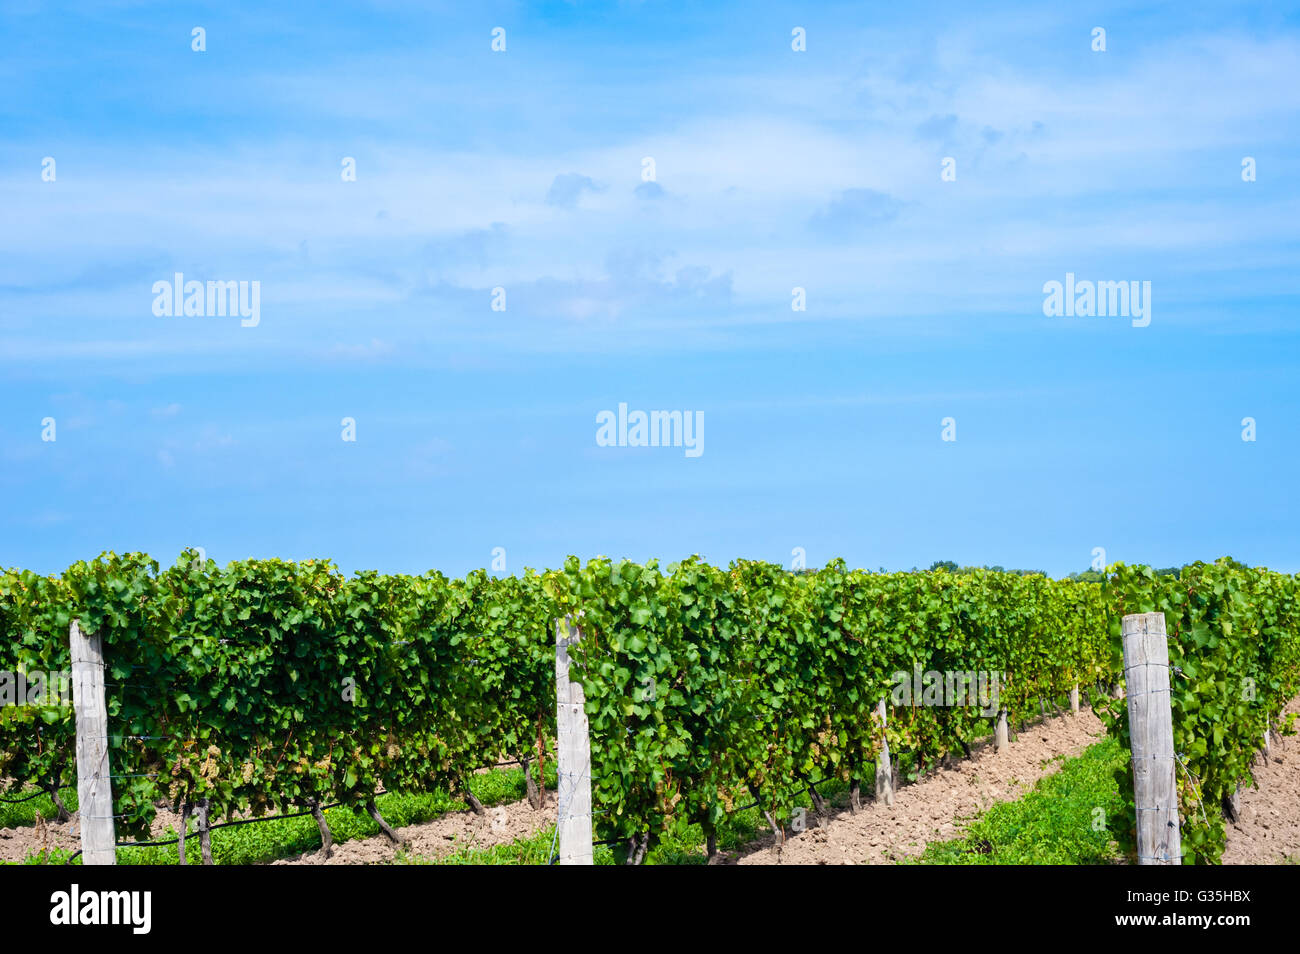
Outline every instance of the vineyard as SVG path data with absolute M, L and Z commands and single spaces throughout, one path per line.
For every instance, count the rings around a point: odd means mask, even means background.
M 1185 861 L 1215 863 L 1224 849 L 1223 803 L 1251 779 L 1251 760 L 1300 686 L 1300 580 L 1223 560 L 1162 577 L 1146 567 L 1113 566 L 1100 584 L 992 571 L 869 573 L 835 563 L 811 573 L 745 560 L 720 569 L 694 558 L 667 566 L 571 558 L 562 569 L 513 577 L 357 574 L 347 578 L 328 562 L 242 561 L 219 567 L 189 551 L 166 570 L 140 553 L 76 563 L 59 578 L 12 570 L 0 574 L 0 672 L 68 671 L 70 625 L 102 637 L 117 836 L 145 838 L 160 804 L 225 818 L 313 812 L 330 803 L 353 806 L 377 816 L 375 793 L 448 788 L 478 807 L 468 783 L 478 770 L 508 761 L 522 765 L 534 798 L 556 746 L 555 623 L 566 616 L 582 627 L 570 677 L 582 684 L 590 727 L 592 812 L 597 840 L 625 844 L 633 862 L 678 825 L 701 825 L 712 849 L 717 824 L 741 802 L 756 804 L 778 832 L 810 793 L 830 778 L 847 786 L 857 806 L 885 744 L 920 773 L 992 733 L 1000 712 L 1013 722 L 1041 714 L 1082 686 L 1118 741 L 1128 746 L 1128 712 L 1112 691 L 1121 683 L 1120 618 L 1130 613 L 1163 612 L 1168 622 L 1171 699 Z M 0 796 L 56 791 L 76 781 L 76 729 L 66 706 L 0 706 Z M 898 673 L 998 673 L 997 710 L 897 701 Z M 1129 777 L 1127 815 L 1110 823 L 1117 841 L 1131 850 L 1135 815 Z

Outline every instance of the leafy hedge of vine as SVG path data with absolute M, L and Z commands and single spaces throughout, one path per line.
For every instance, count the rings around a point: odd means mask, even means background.
M 1292 719 L 1280 726 L 1279 715 L 1300 689 L 1300 580 L 1295 576 L 1245 567 L 1225 558 L 1213 564 L 1195 563 L 1174 576 L 1159 576 L 1148 567 L 1112 566 L 1106 586 L 1111 609 L 1111 641 L 1119 643 L 1121 617 L 1130 613 L 1164 612 L 1171 668 L 1171 699 L 1175 750 L 1182 762 L 1175 767 L 1180 799 L 1181 836 L 1185 862 L 1218 863 L 1225 846 L 1225 827 L 1221 807 L 1225 798 L 1252 782 L 1251 766 L 1261 748 L 1265 726 L 1290 732 Z M 1118 775 L 1127 813 L 1126 825 L 1121 828 L 1121 844 L 1131 852 L 1135 829 L 1131 763 Z M 1129 747 L 1128 713 L 1121 699 L 1105 707 L 1110 731 Z
M 545 639 L 550 613 L 537 575 L 494 580 L 480 572 L 455 581 L 433 572 L 417 577 L 362 572 L 347 580 L 328 562 L 243 561 L 219 569 L 188 554 L 166 571 L 142 554 L 112 555 L 72 566 L 60 579 L 13 571 L 0 575 L 0 670 L 55 671 L 71 667 L 66 632 L 73 617 L 104 638 L 114 792 L 119 832 L 139 835 L 147 831 L 159 799 L 179 805 L 208 799 L 213 814 L 261 813 L 332 801 L 364 805 L 377 789 L 413 791 L 439 785 L 463 790 L 468 774 L 504 756 L 526 759 L 539 734 L 554 735 L 553 655 Z M 68 709 L 0 708 L 0 776 L 43 785 L 75 783 L 75 723 Z
M 555 734 L 553 620 L 567 614 L 579 619 L 585 636 L 573 656 L 588 699 L 598 837 L 655 839 L 671 826 L 699 822 L 708 832 L 740 799 L 756 801 L 777 822 L 787 818 L 810 785 L 832 775 L 856 784 L 871 779 L 881 735 L 871 712 L 891 692 L 897 672 L 998 672 L 1000 704 L 1013 721 L 1038 714 L 1041 699 L 1056 700 L 1072 687 L 1116 682 L 1120 675 L 1119 616 L 1160 609 L 1168 616 L 1171 656 L 1183 673 L 1173 692 L 1176 745 L 1199 784 L 1184 786 L 1184 843 L 1198 860 L 1217 861 L 1223 840 L 1217 800 L 1247 780 L 1267 714 L 1277 715 L 1300 684 L 1297 578 L 1225 564 L 1189 567 L 1178 579 L 1118 564 L 1103 585 L 999 572 L 868 573 L 836 562 L 814 573 L 792 573 L 774 564 L 739 560 L 724 570 L 693 558 L 671 565 L 569 559 L 561 570 L 498 579 L 478 570 L 461 579 L 362 572 L 346 578 L 328 561 L 241 560 L 220 568 L 188 551 L 167 570 L 142 554 L 107 554 L 50 578 L 19 570 L 0 572 L 0 670 L 54 671 L 69 668 L 67 633 L 72 618 L 104 639 L 113 763 L 120 834 L 144 834 L 161 799 L 177 805 L 208 799 L 214 815 L 292 810 L 317 801 L 364 805 L 378 788 L 413 791 L 437 785 L 463 789 L 468 774 L 503 757 L 529 759 Z M 50 787 L 75 782 L 74 721 L 67 709 L 0 708 L 0 777 Z M 920 769 L 990 732 L 992 719 L 977 706 L 927 706 L 890 706 L 887 739 Z M 1128 739 L 1124 705 L 1103 702 L 1116 734 Z
M 1106 637 L 1105 609 L 1098 584 L 1051 582 L 1044 577 L 991 572 L 879 574 L 847 570 L 841 561 L 811 574 L 792 574 L 773 564 L 739 561 L 725 571 L 692 559 L 667 567 L 595 560 L 583 565 L 571 557 L 563 572 L 547 575 L 547 586 L 562 611 L 580 615 L 584 641 L 574 654 L 583 677 L 592 737 L 593 800 L 604 810 L 603 827 L 617 837 L 656 833 L 675 822 L 699 822 L 707 832 L 740 794 L 753 798 L 776 820 L 789 817 L 799 797 L 828 774 L 859 783 L 872 778 L 880 740 L 871 713 L 880 699 L 890 697 L 896 673 L 986 670 L 1004 675 L 999 700 L 1012 719 L 1038 714 L 1039 698 L 1057 698 L 1075 684 L 1114 678 L 1117 662 Z M 917 765 L 932 763 L 990 730 L 991 720 L 979 707 L 921 706 L 891 707 L 887 732 L 892 751 L 911 752 Z

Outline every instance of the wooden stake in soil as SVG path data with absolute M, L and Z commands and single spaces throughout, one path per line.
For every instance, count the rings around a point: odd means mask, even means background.
M 61 800 L 59 792 L 59 781 L 61 773 L 56 770 L 51 776 L 46 788 L 56 810 L 56 816 L 55 821 L 59 823 L 65 823 L 71 820 L 71 815 Z
M 382 832 L 393 845 L 401 845 L 401 839 L 397 834 L 381 815 L 377 806 L 375 799 L 373 797 L 367 800 L 366 807 L 370 816 L 380 828 Z
M 995 751 L 1000 752 L 1007 748 L 1009 740 L 1008 712 L 1004 709 L 999 709 L 995 732 Z
M 313 799 L 310 806 L 311 813 L 318 826 L 322 841 L 322 845 L 318 852 L 318 858 L 327 859 L 332 856 L 332 835 L 318 800 Z
M 65 823 L 71 820 L 71 814 L 61 799 L 59 792 L 56 790 L 50 793 L 50 797 L 57 810 L 57 816 L 56 821 L 60 823 Z
M 538 786 L 533 765 L 533 760 L 525 754 L 520 760 L 524 773 L 527 801 L 534 810 L 538 810 L 542 807 L 541 796 Z
M 590 750 L 584 691 L 581 682 L 570 680 L 569 648 L 578 644 L 582 637 L 581 629 L 572 623 L 571 616 L 556 621 L 556 682 L 558 761 L 557 769 L 559 865 L 593 865 L 591 809 Z
M 1078 713 L 1080 708 L 1079 699 L 1079 687 L 1077 682 L 1070 691 L 1069 696 L 1069 700 L 1070 708 L 1072 713 Z
M 211 850 L 210 807 L 210 800 L 204 797 L 198 804 L 196 812 L 201 853 L 201 865 L 209 866 L 214 864 Z
M 79 810 L 83 865 L 115 865 L 115 835 L 104 680 L 104 660 L 101 636 L 84 634 L 75 619 L 70 626 L 70 642 L 76 734 L 76 752 Z
M 180 865 L 187 865 L 186 852 L 185 844 L 189 818 L 191 811 L 191 803 L 187 801 L 182 804 L 181 822 L 179 828 L 178 840 L 177 844 L 178 848 L 178 857 Z
M 881 698 L 876 708 L 876 715 L 879 721 L 881 736 L 881 748 L 877 757 L 875 782 L 876 798 L 878 802 L 882 801 L 888 806 L 892 806 L 894 799 L 894 786 L 891 759 L 885 729 L 887 722 L 887 716 L 885 700 Z
M 1181 865 L 1181 843 L 1176 784 L 1170 694 L 1168 649 L 1164 613 L 1128 614 L 1122 620 L 1123 653 L 1137 820 L 1138 862 L 1143 865 Z
M 1222 806 L 1224 815 L 1227 820 L 1232 823 L 1238 822 L 1240 817 L 1240 785 L 1231 795 L 1224 796 Z
M 535 807 L 540 810 L 545 806 L 546 791 L 545 784 L 545 762 L 546 748 L 543 730 L 543 714 L 539 711 L 538 718 L 537 741 L 537 777 L 536 781 L 538 792 L 538 800 Z
M 467 802 L 474 813 L 481 816 L 486 814 L 485 808 L 481 802 L 471 790 L 466 782 L 462 781 L 456 784 L 456 789 L 462 798 Z
M 817 818 L 817 826 L 824 828 L 828 822 L 829 814 L 825 800 L 822 797 L 816 790 L 815 785 L 806 778 L 800 776 L 807 786 L 814 808 Z
M 854 759 L 850 759 L 849 764 L 849 770 L 851 779 L 850 786 L 850 810 L 852 814 L 856 814 L 862 807 L 860 781 L 857 776 L 858 762 Z
M 711 822 L 707 822 L 703 825 L 706 838 L 706 865 L 716 865 L 720 860 L 720 855 L 717 848 L 717 838 L 715 826 Z

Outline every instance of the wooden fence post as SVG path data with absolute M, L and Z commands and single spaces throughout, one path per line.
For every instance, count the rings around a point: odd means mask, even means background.
M 1138 864 L 1181 865 L 1181 847 L 1171 709 L 1168 647 L 1164 613 L 1128 614 L 1122 620 L 1123 655 L 1137 819 Z
M 78 620 L 71 622 L 69 635 L 72 664 L 73 696 L 76 733 L 76 757 L 78 784 L 79 815 L 83 865 L 115 865 L 115 833 L 104 681 L 104 661 L 101 636 L 82 633 Z
M 1230 822 L 1235 823 L 1240 819 L 1240 797 L 1241 787 L 1239 784 L 1232 794 L 1224 797 L 1223 802 L 1223 813 Z
M 885 700 L 881 698 L 876 708 L 881 734 L 881 748 L 876 760 L 875 785 L 875 791 L 877 802 L 882 801 L 887 806 L 892 806 L 894 799 L 894 789 L 891 759 L 885 730 L 887 723 L 887 713 Z
M 205 797 L 198 802 L 197 811 L 198 831 L 200 843 L 201 864 L 207 866 L 214 865 L 211 849 L 210 833 L 211 829 L 210 816 L 210 800 Z
M 584 691 L 581 683 L 570 679 L 569 647 L 578 644 L 582 636 L 580 627 L 573 625 L 571 616 L 556 621 L 556 679 L 558 756 L 557 771 L 558 841 L 559 865 L 593 865 L 591 803 L 590 750 Z
M 1079 687 L 1077 683 L 1070 689 L 1069 698 L 1070 708 L 1072 713 L 1077 713 L 1080 707 L 1079 698 Z
M 1006 709 L 999 709 L 995 732 L 995 752 L 1002 752 L 1009 744 L 1008 713 Z
M 180 865 L 188 865 L 186 853 L 186 838 L 189 818 L 191 811 L 191 802 L 185 801 L 182 806 L 180 825 L 178 827 L 178 859 Z

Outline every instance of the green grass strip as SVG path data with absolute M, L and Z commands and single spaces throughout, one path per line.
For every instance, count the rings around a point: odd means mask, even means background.
M 0 802 L 0 829 L 33 826 L 38 812 L 47 822 L 56 817 L 57 811 L 50 796 L 46 794 L 41 794 L 35 798 L 16 804 L 8 802 Z M 60 790 L 60 797 L 69 812 L 75 812 L 78 805 L 76 787 L 72 786 Z M 4 793 L 4 797 L 14 799 L 26 797 L 37 790 L 33 787 L 27 787 L 17 792 L 11 791 Z
M 1039 780 L 1034 789 L 1018 800 L 994 805 L 970 825 L 965 835 L 954 840 L 929 843 L 920 858 L 909 862 L 923 864 L 1056 865 L 1111 864 L 1121 857 L 1107 825 L 1122 817 L 1123 807 L 1114 773 L 1123 766 L 1128 755 L 1114 738 L 1107 738 L 1087 748 L 1081 755 L 1065 760 L 1058 771 Z

